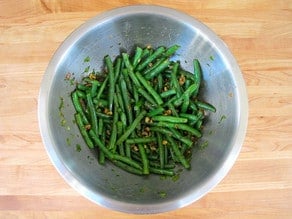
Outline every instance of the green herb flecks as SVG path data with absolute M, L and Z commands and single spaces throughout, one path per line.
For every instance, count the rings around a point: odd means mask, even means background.
M 88 55 L 85 59 L 84 57 L 84 63 L 89 62 L 91 61 L 89 60 L 91 60 L 89 56 Z
M 76 144 L 76 151 L 79 152 L 81 151 L 81 145 L 80 144 Z

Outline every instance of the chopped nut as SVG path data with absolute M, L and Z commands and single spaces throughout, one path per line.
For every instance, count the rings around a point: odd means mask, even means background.
M 179 79 L 179 83 L 181 86 L 185 83 L 186 79 L 184 75 L 181 75 Z
M 168 143 L 168 141 L 167 140 L 163 140 L 162 143 L 163 145 L 167 145 Z
M 69 71 L 65 76 L 66 81 L 67 80 L 70 80 L 71 77 L 71 73 Z
M 132 150 L 137 151 L 135 152 L 139 151 L 138 147 L 135 145 L 133 145 L 131 146 Z
M 141 135 L 146 137 L 147 136 L 150 134 L 146 131 L 142 131 Z
M 149 117 L 145 117 L 145 121 L 146 123 L 150 123 L 150 119 L 151 120 Z
M 108 111 L 106 114 L 111 116 L 113 113 L 112 111 Z
M 150 150 L 155 151 L 158 149 L 153 145 L 150 145 Z
M 112 115 L 113 114 L 108 108 L 104 108 L 104 113 L 108 115 Z
M 90 75 L 89 73 L 89 77 L 91 80 L 95 80 L 96 79 L 96 75 L 92 73 Z
M 171 115 L 172 114 L 172 110 L 169 109 L 164 111 L 164 115 Z
M 85 129 L 88 130 L 92 129 L 91 128 L 91 126 L 92 125 L 89 124 L 85 125 Z

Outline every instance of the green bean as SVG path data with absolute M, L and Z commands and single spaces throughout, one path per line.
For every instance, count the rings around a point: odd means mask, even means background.
M 167 59 L 165 58 L 161 59 L 159 59 L 153 64 L 142 72 L 143 74 L 144 75 L 145 75 L 152 71 L 156 68 Z
M 198 109 L 195 103 L 194 102 L 190 102 L 190 107 L 193 111 L 197 111 Z
M 114 65 L 114 83 L 115 85 L 120 75 L 122 63 L 122 58 L 120 57 L 119 56 L 116 60 L 115 64 Z
M 190 96 L 195 92 L 198 87 L 197 86 L 199 85 L 195 84 L 193 84 L 187 89 L 186 89 L 184 93 L 178 98 L 173 102 L 174 106 L 178 106 L 181 105 L 185 97 L 185 96 L 189 95 Z
M 143 175 L 143 173 L 141 169 L 138 169 L 127 164 L 117 160 L 112 160 L 113 164 L 122 169 L 130 173 L 138 175 Z
M 156 154 L 151 154 L 151 152 L 149 149 L 148 158 L 150 161 L 152 160 L 155 161 L 158 159 L 158 155 Z M 147 149 L 147 148 L 146 147 L 146 149 Z
M 190 164 L 189 163 L 181 153 L 178 146 L 172 138 L 166 135 L 167 140 L 170 144 L 173 151 L 175 155 L 181 163 L 186 169 L 189 169 L 190 168 Z
M 181 135 L 176 129 L 172 128 L 168 129 L 161 127 L 150 127 L 150 130 L 154 132 L 160 133 L 171 136 L 175 138 L 185 144 L 189 146 L 187 147 L 191 147 L 193 144 L 192 140 L 191 140 L 188 138 Z
M 163 78 L 161 74 L 160 73 L 157 77 L 157 86 L 158 84 L 157 88 L 157 92 L 160 93 L 162 92 L 163 86 Z
M 172 89 L 170 90 L 165 91 L 161 93 L 160 92 L 160 96 L 163 98 L 166 98 L 173 95 L 177 93 L 176 90 Z
M 179 117 L 178 116 L 178 114 L 174 106 L 171 102 L 168 102 L 167 105 L 171 111 L 173 116 Z
M 126 53 L 122 53 L 123 60 L 127 68 L 128 72 L 129 75 L 135 86 L 136 85 L 138 87 L 140 87 L 141 86 L 133 71 L 133 68 L 129 60 L 129 55 Z
M 98 120 L 98 135 L 101 136 L 104 131 L 103 127 L 104 125 L 103 120 L 104 119 L 100 118 Z
M 143 137 L 139 138 L 134 138 L 128 139 L 125 141 L 127 145 L 128 144 L 135 144 L 148 143 L 156 141 L 156 138 L 154 137 L 148 137 L 144 138 L 146 137 Z
M 92 126 L 91 128 L 97 135 L 98 131 L 98 126 L 96 113 L 92 100 L 91 94 L 89 93 L 88 92 L 86 96 L 87 98 L 87 105 L 89 110 L 90 116 L 91 126 Z
M 128 120 L 128 124 L 131 124 L 133 120 L 132 107 L 130 101 L 129 95 L 128 93 L 127 86 L 124 80 L 121 80 L 120 86 L 124 104 L 125 108 L 124 106 L 127 116 Z
M 212 105 L 208 103 L 199 101 L 196 101 L 195 103 L 199 108 L 210 111 L 215 113 L 216 112 L 216 108 Z
M 164 165 L 167 165 L 169 163 L 168 156 L 168 149 L 167 145 L 163 145 L 164 147 Z
M 123 122 L 119 121 L 117 123 L 117 134 L 119 138 L 123 133 L 124 125 L 123 127 Z M 123 156 L 125 156 L 124 146 L 122 142 L 120 145 L 118 145 L 119 154 Z
M 153 173 L 163 175 L 170 176 L 174 176 L 174 171 L 170 169 L 161 169 L 153 167 L 150 167 L 149 170 L 152 174 Z
M 72 96 L 71 96 L 73 104 L 75 109 L 80 115 L 82 119 L 82 121 L 85 125 L 89 124 L 89 122 L 83 110 L 81 105 L 76 91 L 75 90 L 72 94 Z
M 110 119 L 113 117 L 111 115 L 103 114 L 105 113 L 96 112 L 96 116 L 100 118 L 106 119 Z
M 185 79 L 184 88 L 185 89 L 187 89 L 191 84 L 191 80 L 189 79 Z
M 94 97 L 95 97 L 97 93 L 97 89 L 100 85 L 100 83 L 98 81 L 94 80 L 92 81 L 91 92 L 91 96 Z
M 108 105 L 108 101 L 103 99 L 99 99 L 93 98 L 93 102 L 97 108 L 102 107 L 107 107 Z
M 127 164 L 133 167 L 138 169 L 142 169 L 141 165 L 133 160 L 127 157 L 119 155 L 120 154 L 113 154 L 113 158 L 111 159 L 116 160 L 117 160 Z
M 188 93 L 184 96 L 183 100 L 184 98 L 184 100 L 181 107 L 181 111 L 182 113 L 186 113 L 188 109 L 190 101 L 190 97 Z
M 173 116 L 154 116 L 151 118 L 155 121 L 169 122 L 172 123 L 187 123 L 188 121 L 188 119 L 186 118 L 177 117 Z
M 144 103 L 144 105 L 146 109 L 151 111 L 156 109 L 157 105 L 155 103 L 153 104 L 146 100 Z
M 156 106 L 157 104 L 155 100 L 151 97 L 149 93 L 148 93 L 143 89 L 141 87 L 137 89 L 138 93 L 139 93 L 148 101 L 153 105 Z
M 162 143 L 162 138 L 160 133 L 158 132 L 156 133 L 158 145 L 159 155 L 160 168 L 163 169 L 165 164 L 164 163 L 165 160 L 164 155 L 165 155 L 164 152 L 165 154 L 164 149 L 164 145 Z
M 98 137 L 94 132 L 93 130 L 89 130 L 89 134 L 91 138 L 93 141 L 105 155 L 106 156 L 110 159 L 113 159 L 114 155 L 112 152 L 110 152 L 104 144 Z
M 129 144 L 125 144 L 125 149 L 126 157 L 131 158 L 131 146 Z M 120 144 L 122 144 L 121 142 Z
M 122 78 L 123 78 L 126 83 L 128 91 L 130 92 L 128 93 L 133 93 L 133 84 L 129 76 L 128 70 L 125 68 L 123 69 L 122 70 L 122 75 L 120 77 L 120 83 Z
M 103 152 L 104 151 L 99 151 L 98 162 L 100 165 L 104 165 L 105 163 L 105 156 Z
M 201 129 L 201 127 L 203 123 L 202 119 L 201 121 L 200 119 L 198 122 L 197 120 L 196 127 L 197 129 Z
M 78 127 L 83 138 L 85 142 L 89 148 L 94 148 L 94 144 L 93 143 L 89 137 L 85 127 L 82 120 L 81 115 L 78 113 L 75 114 L 75 119 Z
M 174 62 L 172 67 L 171 78 L 171 82 L 177 94 L 177 97 L 180 97 L 182 92 L 181 89 L 181 88 L 177 79 L 177 75 L 179 64 L 178 62 Z
M 85 99 L 86 97 L 85 91 L 84 93 L 82 90 L 78 90 L 77 88 L 76 92 L 79 98 L 81 98 Z
M 134 131 L 136 127 L 144 117 L 145 116 L 147 112 L 144 109 L 136 118 L 128 127 L 124 133 L 117 141 L 117 145 L 118 145 L 126 140 L 130 134 Z
M 145 76 L 146 79 L 149 80 L 153 78 L 162 72 L 169 66 L 170 62 L 168 59 L 166 59 L 155 68 L 147 73 Z
M 170 130 L 173 134 L 173 137 L 177 139 L 188 146 L 189 147 L 191 147 L 193 145 L 193 141 L 192 140 L 188 138 L 183 136 L 179 131 L 173 128 L 170 128 Z
M 189 132 L 195 136 L 199 138 L 201 137 L 201 134 L 198 130 L 191 127 L 185 124 L 179 124 L 168 122 L 160 122 L 156 123 L 148 123 L 151 125 L 161 127 L 173 128 L 183 130 Z
M 166 110 L 164 108 L 160 107 L 153 109 L 148 112 L 150 113 L 147 113 L 147 116 L 151 117 L 155 116 L 159 114 L 161 114 Z
M 148 48 L 144 48 L 142 53 L 140 63 L 141 61 L 141 60 L 146 59 L 150 54 L 150 50 Z
M 153 54 L 152 54 L 146 58 L 143 62 L 139 63 L 139 65 L 137 67 L 137 71 L 141 71 L 142 70 L 150 63 L 165 51 L 165 48 L 164 47 L 160 47 L 156 49 Z
M 127 127 L 127 121 L 126 114 L 122 111 L 120 114 L 120 119 L 123 124 L 123 127 Z
M 163 102 L 161 98 L 157 92 L 151 87 L 142 75 L 138 72 L 136 72 L 137 77 L 138 79 L 144 87 L 152 96 L 154 98 L 158 105 L 161 105 Z
M 109 103 L 109 109 L 112 113 L 113 101 L 113 95 L 115 91 L 115 78 L 113 64 L 111 59 L 108 55 L 104 57 L 106 65 L 108 71 L 109 85 L 108 99 Z
M 116 84 L 116 88 L 115 88 L 118 101 L 119 107 L 120 107 L 122 112 L 125 112 L 125 109 L 122 96 L 121 93 L 120 87 Z
M 149 161 L 146 154 L 145 150 L 142 144 L 138 144 L 139 151 L 142 159 L 143 169 L 143 174 L 149 174 Z
M 139 47 L 136 47 L 135 53 L 132 63 L 133 68 L 135 68 L 137 65 L 141 60 L 142 55 L 143 53 L 143 49 Z
M 168 57 L 173 55 L 180 47 L 179 45 L 174 45 L 170 47 L 169 47 L 164 54 L 164 56 L 167 56 Z
M 175 163 L 172 163 L 164 165 L 164 167 L 162 168 L 160 164 L 161 163 L 159 163 L 155 161 L 149 161 L 150 168 L 151 167 L 162 169 L 173 169 L 175 168 Z
M 83 84 L 78 84 L 77 87 L 78 90 L 85 91 L 85 92 L 89 90 L 91 88 L 87 86 L 86 86 Z
M 175 162 L 176 163 L 180 162 L 176 155 L 175 154 L 172 147 L 169 148 L 171 159 L 171 160 Z M 170 144 L 172 144 L 171 142 Z
M 103 82 L 100 88 L 99 89 L 97 94 L 96 97 L 97 100 L 100 99 L 101 96 L 107 84 L 109 78 L 107 77 Z
M 118 108 L 118 103 L 117 96 L 115 95 L 113 96 L 114 100 L 113 99 L 114 103 L 114 115 L 111 133 L 110 138 L 109 145 L 109 149 L 113 152 L 117 151 L 116 150 L 117 144 L 116 146 L 117 134 L 117 130 L 118 114 L 117 110 Z
M 183 113 L 178 114 L 182 117 L 186 118 L 191 121 L 193 122 L 194 120 L 195 122 L 198 121 L 199 117 L 195 115 L 191 114 Z
M 191 73 L 185 70 L 181 69 L 179 69 L 179 73 L 184 76 L 188 79 L 192 81 L 193 82 L 195 82 L 194 74 Z
M 194 71 L 194 78 L 195 82 L 197 85 L 197 89 L 198 91 L 201 84 L 201 77 L 202 79 L 201 72 L 201 67 L 199 62 L 198 59 L 194 59 L 193 61 Z

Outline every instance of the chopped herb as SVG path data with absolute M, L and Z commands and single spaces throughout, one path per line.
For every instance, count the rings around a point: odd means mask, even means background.
M 204 141 L 199 147 L 202 151 L 204 149 L 208 146 L 209 142 L 208 141 Z
M 60 98 L 59 110 L 62 110 L 64 107 L 64 99 L 65 98 L 61 97 Z
M 90 57 L 88 55 L 84 60 L 84 62 L 90 62 Z
M 79 152 L 81 151 L 81 146 L 78 144 L 76 144 L 76 151 Z
M 210 58 L 210 60 L 214 61 L 214 57 L 212 56 L 208 57 Z
M 144 193 L 145 192 L 145 188 L 143 187 L 141 188 L 140 189 L 140 193 Z
M 60 122 L 61 126 L 65 127 L 66 123 L 66 121 L 63 113 L 62 110 L 64 107 L 64 98 L 62 97 L 60 97 L 60 103 L 58 108 L 59 110 Z
M 175 174 L 177 175 L 172 176 L 172 180 L 175 182 L 179 179 L 180 175 L 179 174 Z
M 219 122 L 217 123 L 221 124 L 227 117 L 224 115 L 222 115 Z
M 71 140 L 68 138 L 66 138 L 66 142 L 68 146 L 71 146 Z
M 157 194 L 159 194 L 160 198 L 166 198 L 167 194 L 166 192 L 162 191 L 161 191 Z
M 85 73 L 89 72 L 90 68 L 90 66 L 88 66 L 84 69 L 84 73 Z

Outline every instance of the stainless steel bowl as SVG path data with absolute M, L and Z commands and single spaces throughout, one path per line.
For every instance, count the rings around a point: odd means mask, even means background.
M 246 132 L 248 113 L 248 106 L 245 85 L 241 72 L 234 58 L 222 40 L 217 37 L 210 29 L 192 17 L 172 9 L 156 6 L 140 5 L 115 9 L 104 13 L 93 18 L 82 25 L 69 36 L 58 49 L 51 60 L 44 75 L 40 90 L 38 114 L 41 133 L 44 145 L 52 162 L 60 174 L 68 183 L 85 197 L 102 206 L 119 211 L 139 214 L 163 212 L 173 210 L 190 204 L 202 197 L 220 182 L 233 165 L 240 151 Z M 209 115 L 201 142 L 208 142 L 208 146 L 203 150 L 196 151 L 193 156 L 190 171 L 183 171 L 177 181 L 170 179 L 162 179 L 158 176 L 142 177 L 129 174 L 109 164 L 102 166 L 98 164 L 95 154 L 86 147 L 83 141 L 78 135 L 79 131 L 73 121 L 74 110 L 69 95 L 74 88 L 65 78 L 67 73 L 73 73 L 77 81 L 82 77 L 82 72 L 88 65 L 97 70 L 101 69 L 104 55 L 108 54 L 113 57 L 123 50 L 131 51 L 136 45 L 150 45 L 154 47 L 161 45 L 169 46 L 178 43 L 181 47 L 174 59 L 179 59 L 185 69 L 192 71 L 192 60 L 198 57 L 202 66 L 204 82 L 203 98 L 217 107 L 217 112 Z M 84 63 L 84 58 L 90 56 L 92 60 L 88 63 Z M 76 145 L 81 145 L 81 152 L 76 151 Z M 62 98 L 64 105 L 60 106 Z

